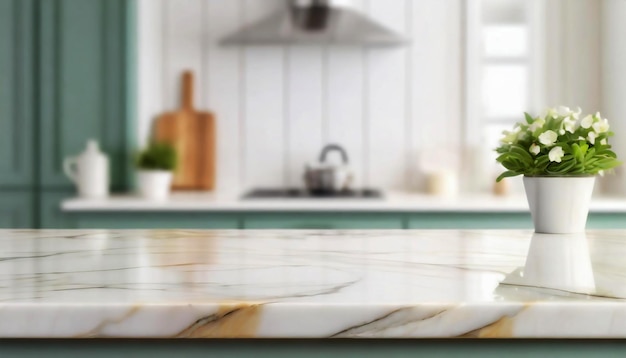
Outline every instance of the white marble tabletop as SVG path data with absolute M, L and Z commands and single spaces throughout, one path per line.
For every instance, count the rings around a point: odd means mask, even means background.
M 578 235 L 541 235 L 526 231 L 300 231 L 39 230 L 0 230 L 0 337 L 153 337 L 157 338 L 210 337 L 312 338 L 333 337 L 393 338 L 434 337 L 511 337 L 626 338 L 626 231 L 593 231 Z

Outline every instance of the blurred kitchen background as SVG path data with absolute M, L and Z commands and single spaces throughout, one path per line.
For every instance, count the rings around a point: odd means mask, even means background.
M 504 186 L 493 186 L 499 171 L 493 151 L 502 132 L 523 118 L 522 111 L 538 114 L 547 106 L 581 107 L 586 114 L 599 111 L 610 120 L 616 136 L 612 143 L 619 156 L 626 157 L 626 102 L 622 98 L 626 90 L 625 0 L 142 0 L 0 0 L 0 207 L 2 227 L 154 227 L 287 228 L 532 227 L 519 178 L 510 179 Z M 181 77 L 186 70 L 194 74 L 194 109 L 214 114 L 215 134 L 207 139 L 215 150 L 212 190 L 174 190 L 167 200 L 153 201 L 139 197 L 133 161 L 138 150 L 149 144 L 161 115 L 181 108 Z M 64 159 L 83 153 L 88 139 L 96 140 L 109 161 L 111 196 L 81 199 L 63 167 Z M 626 208 L 626 178 L 622 169 L 598 182 L 590 225 L 620 225 Z M 307 163 L 311 175 L 331 169 L 344 190 L 308 191 L 304 179 Z M 347 35 L 339 41 L 305 31 L 304 27 L 332 28 Z M 313 11 L 304 15 L 300 28 L 290 29 L 292 7 Z M 317 164 L 322 149 L 330 143 L 342 148 L 348 161 L 342 162 L 341 150 L 330 150 L 325 166 Z M 359 15 L 335 24 L 331 15 L 340 10 L 354 11 Z

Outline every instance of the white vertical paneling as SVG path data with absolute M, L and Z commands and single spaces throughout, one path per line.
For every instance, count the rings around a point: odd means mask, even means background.
M 461 5 L 459 1 L 422 0 L 412 3 L 412 36 L 414 44 L 412 48 L 412 106 L 412 139 L 409 150 L 415 159 L 413 171 L 416 175 L 412 179 L 412 186 L 421 186 L 422 172 L 435 169 L 459 169 L 457 168 L 445 168 L 456 164 L 450 162 L 450 154 L 455 154 L 459 148 L 460 138 L 459 133 L 462 121 L 460 102 L 462 90 L 461 68 L 462 64 L 461 60 L 460 19 Z
M 199 80 L 202 76 L 202 61 L 203 11 L 202 0 L 165 0 L 165 26 L 167 30 L 165 40 L 164 55 L 166 59 L 165 64 L 166 108 L 173 109 L 180 107 L 181 79 L 183 70 L 192 70 L 195 76 L 195 88 L 194 103 L 197 108 L 203 89 Z
M 285 185 L 285 144 L 286 140 L 284 126 L 285 105 L 284 100 L 285 65 L 284 61 L 285 53 L 284 48 L 276 46 L 249 46 L 244 49 L 245 62 L 243 68 L 245 72 L 244 89 L 244 122 L 245 158 L 244 187 L 256 186 L 279 187 Z M 282 0 L 245 0 L 245 22 L 249 23 L 259 19 L 271 13 L 284 4 Z
M 138 130 L 139 142 L 144 144 L 152 118 L 159 112 L 179 107 L 180 72 L 188 68 L 196 73 L 196 107 L 215 111 L 218 123 L 218 191 L 236 192 L 247 187 L 300 185 L 304 163 L 316 160 L 322 145 L 336 142 L 347 149 L 355 175 L 355 187 L 374 186 L 386 189 L 406 188 L 408 170 L 418 166 L 418 155 L 426 148 L 453 142 L 458 147 L 461 118 L 461 66 L 460 17 L 462 0 L 352 0 L 352 4 L 393 29 L 402 32 L 411 30 L 414 42 L 411 47 L 367 49 L 359 46 L 323 47 L 267 47 L 263 46 L 223 47 L 217 43 L 223 36 L 259 19 L 285 5 L 284 0 L 139 0 L 139 108 L 140 122 Z
M 240 168 L 241 144 L 240 137 L 241 129 L 240 124 L 242 117 L 241 104 L 243 100 L 241 96 L 241 82 L 242 74 L 240 70 L 242 64 L 241 49 L 236 47 L 225 48 L 219 45 L 219 40 L 224 36 L 238 29 L 240 25 L 242 10 L 240 1 L 226 0 L 205 0 L 205 35 L 203 40 L 204 48 L 203 61 L 204 75 L 202 79 L 203 86 L 207 91 L 201 100 L 201 104 L 215 113 L 217 122 L 217 181 L 216 186 L 218 191 L 230 193 L 240 191 Z
M 622 96 L 626 91 L 626 48 L 626 43 L 623 39 L 623 35 L 626 31 L 626 23 L 623 19 L 623 15 L 626 11 L 626 2 L 618 0 L 606 0 L 602 6 L 600 19 L 603 43 L 608 45 L 602 47 L 601 63 L 602 67 L 602 100 L 601 113 L 608 118 L 616 135 L 609 141 L 613 146 L 618 158 L 626 158 L 626 141 L 615 139 L 626 137 L 626 121 L 622 118 L 626 110 L 626 102 Z M 609 175 L 604 178 L 604 183 L 610 194 L 626 195 L 626 173 L 623 166 L 616 168 L 616 175 Z
M 567 100 L 566 105 L 573 107 L 579 106 L 589 112 L 594 112 L 599 109 L 601 100 L 601 58 L 600 54 L 601 50 L 600 22 L 601 2 L 596 0 L 580 0 L 573 2 L 567 2 L 565 10 L 565 18 L 564 29 L 565 39 L 560 39 L 565 42 L 566 65 L 564 66 L 569 85 L 566 89 L 567 93 Z M 597 54 L 598 55 L 584 56 L 579 54 Z M 584 27 L 579 26 L 582 22 L 586 23 Z
M 337 143 L 346 149 L 354 176 L 354 187 L 365 187 L 366 170 L 366 151 L 364 139 L 365 135 L 365 112 L 364 93 L 365 89 L 364 72 L 365 65 L 364 48 L 357 46 L 330 47 L 324 57 L 326 73 L 325 86 L 326 120 L 324 138 L 327 143 Z M 364 0 L 353 0 L 350 5 L 358 11 L 364 11 Z
M 601 52 L 601 22 L 600 15 L 602 2 L 591 0 L 570 1 L 564 0 L 554 0 L 546 3 L 546 18 L 548 19 L 546 31 L 545 55 L 546 67 L 546 93 L 549 100 L 548 106 L 568 105 L 572 107 L 581 106 L 584 111 L 593 112 L 599 107 L 601 100 L 601 55 L 594 55 Z M 580 54 L 595 54 L 587 56 Z M 585 22 L 585 26 L 579 25 Z
M 328 54 L 328 72 L 326 93 L 328 109 L 328 142 L 339 144 L 345 148 L 349 156 L 351 169 L 354 171 L 355 187 L 364 186 L 365 171 L 364 173 L 365 162 L 363 136 L 364 127 L 363 122 L 363 99 L 363 50 L 359 47 L 334 47 Z
M 324 58 L 324 51 L 321 47 L 301 46 L 288 47 L 287 66 L 287 75 L 285 99 L 288 106 L 285 121 L 287 129 L 286 136 L 288 147 L 286 152 L 288 156 L 287 167 L 287 186 L 303 187 L 303 175 L 305 163 L 315 162 L 323 144 L 323 134 L 325 110 L 324 92 L 323 88 L 325 67 Z
M 463 141 L 462 133 L 467 130 L 463 104 L 465 91 L 460 89 L 464 86 L 464 67 L 465 63 L 463 45 L 463 0 L 456 0 L 447 9 L 445 40 L 445 55 L 446 68 L 442 70 L 445 74 L 445 82 L 446 90 L 440 94 L 446 98 L 444 112 L 445 119 L 444 126 L 439 127 L 437 132 L 430 132 L 432 137 L 442 133 L 446 133 L 442 141 L 451 153 L 452 158 L 459 158 L 456 163 L 461 167 L 459 171 L 463 176 L 463 163 L 471 163 L 482 162 L 478 156 L 485 154 L 490 155 L 492 148 L 486 148 L 482 146 L 477 148 L 470 148 Z M 459 188 L 464 189 L 463 180 L 461 176 Z M 493 178 L 487 176 L 486 183 L 491 183 Z
M 405 141 L 406 119 L 406 72 L 407 49 L 402 46 L 392 48 L 376 48 L 369 50 L 368 80 L 369 102 L 368 134 L 367 138 L 369 150 L 367 172 L 369 184 L 373 186 L 399 189 L 405 187 L 406 164 L 405 159 L 406 145 Z M 372 18 L 389 27 L 399 32 L 404 33 L 406 29 L 406 0 L 369 0 L 368 12 Z
M 137 30 L 138 42 L 137 59 L 138 81 L 137 111 L 138 119 L 136 131 L 137 137 L 136 143 L 142 148 L 149 138 L 152 120 L 163 111 L 163 48 L 163 29 L 162 18 L 163 4 L 161 0 L 139 0 L 137 4 L 138 8 Z

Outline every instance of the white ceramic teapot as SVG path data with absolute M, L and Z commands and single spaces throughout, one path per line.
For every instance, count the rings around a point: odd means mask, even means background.
M 101 152 L 97 141 L 90 139 L 87 143 L 86 149 L 79 156 L 66 158 L 63 164 L 64 172 L 77 186 L 79 196 L 89 198 L 100 198 L 108 196 L 109 188 L 109 161 L 107 156 Z

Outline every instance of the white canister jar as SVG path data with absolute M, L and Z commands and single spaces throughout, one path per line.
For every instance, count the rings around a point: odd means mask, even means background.
M 169 196 L 172 183 L 173 174 L 171 171 L 161 170 L 139 170 L 137 174 L 137 182 L 140 195 L 145 198 L 151 200 L 166 200 Z
M 107 156 L 101 152 L 97 141 L 93 140 L 88 140 L 86 148 L 83 153 L 75 157 L 65 158 L 63 165 L 64 172 L 69 179 L 76 184 L 79 196 L 87 198 L 100 198 L 107 197 L 109 193 L 109 161 Z
M 458 193 L 459 185 L 457 175 L 454 171 L 438 171 L 427 174 L 427 193 L 431 195 L 439 196 L 444 197 L 455 197 Z

